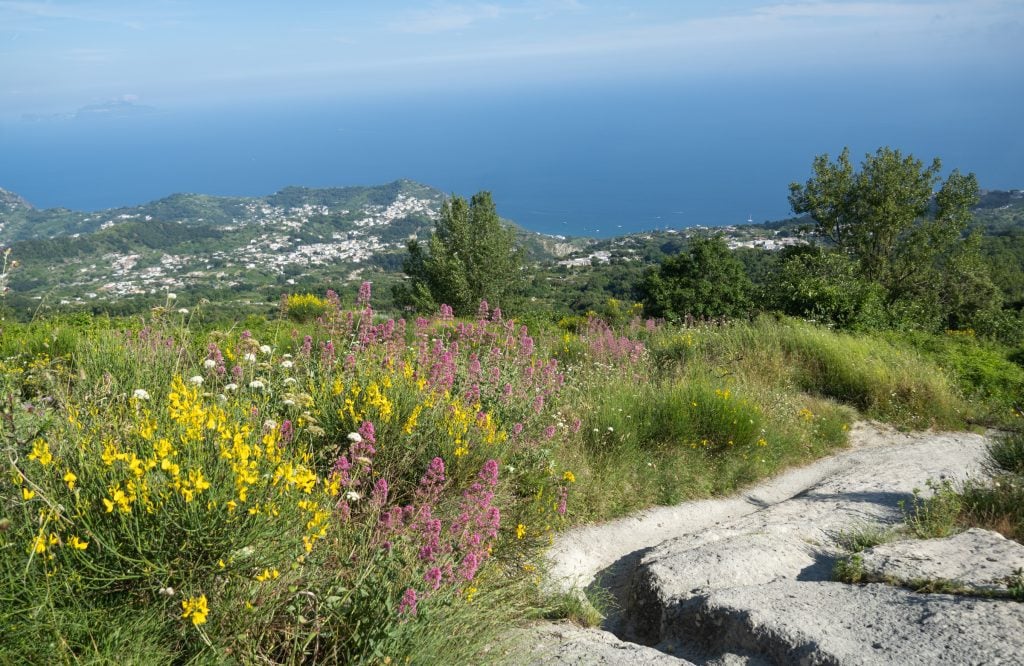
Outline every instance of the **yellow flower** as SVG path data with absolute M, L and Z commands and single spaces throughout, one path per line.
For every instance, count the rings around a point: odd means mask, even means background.
M 204 593 L 198 597 L 186 598 L 182 602 L 183 613 L 181 617 L 185 619 L 190 617 L 194 626 L 198 626 L 207 622 L 208 611 L 208 603 Z
M 83 541 L 77 536 L 71 536 L 67 542 L 67 546 L 74 549 L 80 550 L 84 550 L 89 546 L 88 542 Z
M 36 493 L 28 488 L 22 486 L 22 495 L 24 500 L 27 501 L 32 499 L 35 497 Z
M 762 437 L 758 439 L 757 444 L 759 446 L 763 447 L 767 445 L 767 440 L 763 437 Z
M 520 523 L 516 529 L 516 533 L 517 539 L 521 539 L 525 536 L 527 529 L 524 524 Z
M 564 480 L 570 483 L 575 483 L 576 479 L 574 473 L 567 470 L 563 475 L 563 480 Z
M 412 434 L 413 431 L 417 424 L 419 416 L 422 410 L 422 405 L 417 404 L 412 411 L 403 428 L 404 434 Z
M 465 591 L 467 603 L 472 603 L 473 599 L 479 590 L 475 587 L 468 587 Z
M 255 577 L 257 581 L 262 582 L 273 579 L 277 579 L 280 575 L 279 571 L 276 569 L 271 570 L 266 568 L 262 572 Z
M 44 534 L 39 534 L 34 540 L 31 549 L 34 553 L 39 554 L 45 553 L 47 548 L 47 543 L 46 538 Z
M 53 459 L 48 443 L 44 440 L 40 438 L 34 441 L 32 452 L 27 456 L 29 460 L 34 460 L 38 461 L 40 465 L 45 466 L 51 463 Z
M 69 491 L 74 491 L 74 486 L 77 480 L 77 476 L 71 471 L 67 470 L 65 475 L 62 477 L 64 482 L 67 484 Z

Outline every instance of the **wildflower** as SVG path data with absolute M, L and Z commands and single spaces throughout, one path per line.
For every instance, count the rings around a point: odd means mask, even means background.
M 167 300 L 171 301 L 176 300 L 177 296 L 176 293 L 172 292 L 168 292 L 167 295 Z
M 22 486 L 22 495 L 24 500 L 27 501 L 32 499 L 35 497 L 36 493 L 28 488 Z
M 186 308 L 182 308 L 178 309 L 178 311 L 179 314 L 187 315 L 189 312 L 190 311 Z
M 189 383 L 196 386 L 201 386 L 204 381 L 202 376 L 196 375 L 189 378 Z
M 523 539 L 526 533 L 527 529 L 524 524 L 521 523 L 517 525 L 516 531 L 516 535 L 517 539 Z
M 563 480 L 564 480 L 570 483 L 575 483 L 576 479 L 574 473 L 568 470 L 563 474 Z
M 182 606 L 183 610 L 182 619 L 191 618 L 193 625 L 198 626 L 203 624 L 207 621 L 208 609 L 208 603 L 205 594 L 198 596 L 182 600 Z
M 145 401 L 150 399 L 150 394 L 144 389 L 135 389 L 133 392 L 133 398 L 137 400 L 141 400 Z
M 224 390 L 227 392 L 232 392 L 238 389 L 238 385 L 237 384 L 232 382 L 233 383 L 229 383 L 224 386 Z
M 608 432 L 614 432 L 614 428 L 610 426 L 607 429 Z
M 356 502 L 363 498 L 359 492 L 352 490 L 346 492 L 344 496 L 346 500 L 352 502 Z
M 249 388 L 256 390 L 262 390 L 265 386 L 263 382 L 259 380 L 254 380 L 249 383 Z
M 272 348 L 268 345 L 264 344 L 259 347 L 260 352 L 267 355 L 271 354 L 272 350 Z
M 465 592 L 466 598 L 466 603 L 472 603 L 473 599 L 479 590 L 475 587 L 470 586 L 466 588 Z
M 215 368 L 217 364 L 215 360 L 211 359 L 206 359 L 203 363 L 203 367 L 208 370 Z
M 556 511 L 560 516 L 564 516 L 567 511 L 567 506 L 568 492 L 566 488 L 562 487 L 561 486 L 559 494 L 559 499 L 558 503 L 556 507 Z
M 407 588 L 403 595 L 398 608 L 399 615 L 408 615 L 415 616 L 417 613 L 417 594 L 414 588 Z
M 45 466 L 50 464 L 53 459 L 52 453 L 50 452 L 49 445 L 44 439 L 38 438 L 33 443 L 32 452 L 27 456 L 29 460 L 36 460 L 40 465 Z
M 472 581 L 481 563 L 481 556 L 472 551 L 467 553 L 462 562 L 459 573 L 467 581 Z
M 440 588 L 442 577 L 442 572 L 440 568 L 435 566 L 427 570 L 427 571 L 424 575 L 424 580 L 431 585 L 432 590 L 436 590 Z
M 271 570 L 266 568 L 254 578 L 259 582 L 264 582 L 268 580 L 276 579 L 280 576 L 280 572 L 276 569 Z
M 362 436 L 357 432 L 350 432 L 347 436 L 348 440 L 353 443 L 361 443 L 363 440 Z
M 379 506 L 384 506 L 387 502 L 389 487 L 387 481 L 384 477 L 378 479 L 373 488 L 372 495 L 373 502 Z
M 285 369 L 289 369 L 293 367 L 294 364 L 293 361 L 287 360 L 285 360 L 280 363 L 281 367 Z
M 167 586 L 159 589 L 158 592 L 161 596 L 173 597 L 175 594 L 175 589 L 171 586 Z
M 77 480 L 77 476 L 71 471 L 68 469 L 62 479 L 67 485 L 70 492 L 74 490 L 74 486 Z
M 372 422 L 368 421 L 364 421 L 360 427 L 358 433 L 362 437 L 362 441 L 364 441 L 371 445 L 376 444 L 375 433 L 375 428 Z
M 368 281 L 363 281 L 360 286 L 356 302 L 358 306 L 363 307 L 368 306 L 371 300 L 371 296 L 372 282 Z
M 297 384 L 297 380 L 293 377 L 286 377 L 283 383 L 287 386 L 291 386 Z
M 251 353 L 245 353 L 243 357 L 243 360 L 247 362 L 254 363 L 256 360 L 256 355 L 250 352 Z
M 67 546 L 73 549 L 81 550 L 85 550 L 88 546 L 88 542 L 83 541 L 77 536 L 71 536 L 67 542 Z

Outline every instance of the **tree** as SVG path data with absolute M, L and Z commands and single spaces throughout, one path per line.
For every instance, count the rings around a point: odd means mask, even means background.
M 457 196 L 447 199 L 442 206 L 440 217 L 424 251 L 423 246 L 415 239 L 409 241 L 407 257 L 403 263 L 403 270 L 409 278 L 408 283 L 395 286 L 395 302 L 425 310 L 444 304 L 451 306 L 456 315 L 475 313 L 481 300 L 487 300 L 491 306 L 499 306 L 507 309 L 522 290 L 524 283 L 524 257 L 522 249 L 516 246 L 513 230 L 501 223 L 489 192 L 479 192 L 468 201 Z
M 791 183 L 789 200 L 796 214 L 809 214 L 816 223 L 818 232 L 855 261 L 858 279 L 881 286 L 885 308 L 891 312 L 918 313 L 922 316 L 948 318 L 950 313 L 937 313 L 931 308 L 947 300 L 938 291 L 948 283 L 949 270 L 953 267 L 970 266 L 984 272 L 984 266 L 973 258 L 978 253 L 974 244 L 965 242 L 965 232 L 971 217 L 971 207 L 978 203 L 979 191 L 975 174 L 964 175 L 955 170 L 942 182 L 940 177 L 941 163 L 937 157 L 927 168 L 920 160 L 887 147 L 866 156 L 859 171 L 854 171 L 846 148 L 833 164 L 827 154 L 816 157 L 813 163 L 813 176 L 804 185 Z M 965 303 L 991 303 L 985 297 L 956 299 L 957 319 L 963 319 Z M 975 293 L 987 292 L 987 275 L 974 273 Z
M 856 263 L 848 256 L 842 253 L 824 251 L 815 246 L 796 246 L 784 250 L 777 269 L 770 280 L 765 294 L 774 307 L 790 315 L 807 318 L 830 325 L 850 329 L 878 328 L 886 323 L 882 303 L 881 287 L 859 277 Z
M 751 306 L 750 296 L 752 285 L 740 262 L 731 252 L 722 238 L 718 236 L 713 238 L 699 238 L 692 241 L 688 250 L 665 260 L 660 267 L 645 278 L 643 289 L 645 306 L 650 314 L 676 321 L 687 315 L 699 317 L 734 316 L 746 314 Z

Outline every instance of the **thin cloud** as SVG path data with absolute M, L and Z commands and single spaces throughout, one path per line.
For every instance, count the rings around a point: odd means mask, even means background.
M 121 12 L 110 13 L 87 7 L 74 8 L 64 5 L 46 2 L 20 1 L 2 0 L 0 4 L 0 12 L 6 11 L 23 18 L 69 20 L 86 22 L 103 23 L 116 25 L 134 30 L 141 30 L 146 27 L 143 21 L 125 18 Z
M 506 14 L 506 10 L 500 6 L 492 4 L 475 4 L 473 5 L 444 5 L 426 10 L 417 10 L 409 12 L 389 24 L 390 29 L 399 32 L 422 34 L 432 34 L 466 29 L 480 22 L 498 19 Z

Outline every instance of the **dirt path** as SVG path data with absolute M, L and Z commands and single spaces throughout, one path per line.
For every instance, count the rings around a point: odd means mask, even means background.
M 960 480 L 978 474 L 987 439 L 968 433 L 900 433 L 879 424 L 860 423 L 852 430 L 850 449 L 802 468 L 794 469 L 735 496 L 654 509 L 621 520 L 575 529 L 560 536 L 551 551 L 551 583 L 568 590 L 598 586 L 612 593 L 620 610 L 608 618 L 600 631 L 553 624 L 538 627 L 534 663 L 788 663 L 926 663 L 930 660 L 997 663 L 1006 656 L 1024 657 L 1024 637 L 1020 646 L 986 633 L 1009 631 L 1024 636 L 1024 605 L 1007 602 L 968 602 L 945 595 L 930 595 L 924 609 L 920 595 L 882 585 L 857 587 L 830 581 L 842 534 L 874 524 L 893 524 L 902 518 L 900 504 L 930 480 Z M 964 637 L 965 626 L 977 624 L 982 616 L 988 628 Z M 845 629 L 837 630 L 831 620 L 842 616 Z M 870 617 L 849 609 L 872 608 Z M 943 622 L 926 622 L 920 617 L 943 617 Z M 995 643 L 995 653 L 987 652 L 986 642 Z M 955 636 L 960 647 L 947 645 Z

